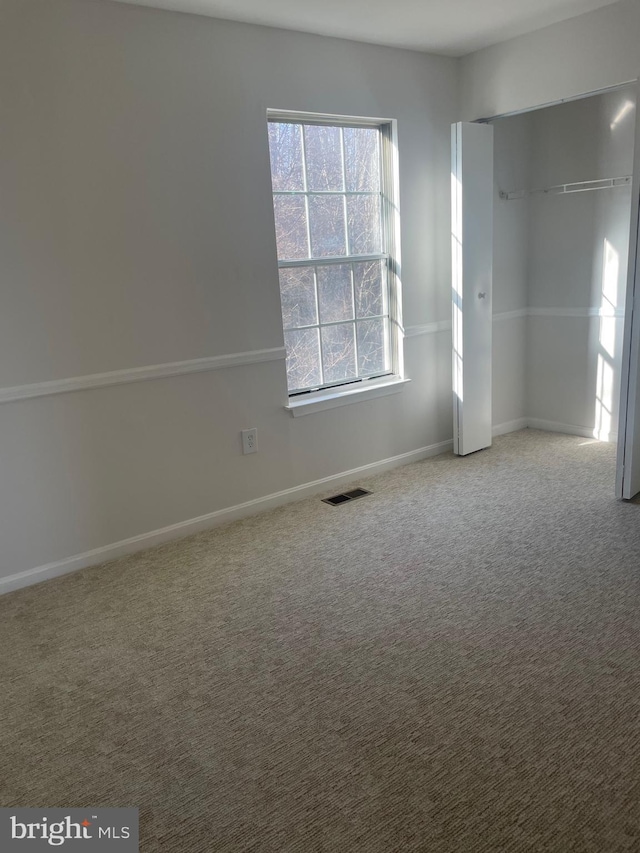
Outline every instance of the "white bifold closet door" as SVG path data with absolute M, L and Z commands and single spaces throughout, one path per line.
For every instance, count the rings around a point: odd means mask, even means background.
M 492 373 L 492 271 L 493 249 L 493 129 L 491 125 L 461 122 L 452 125 L 452 289 L 454 454 L 465 455 L 490 446 L 492 441 L 491 377 Z

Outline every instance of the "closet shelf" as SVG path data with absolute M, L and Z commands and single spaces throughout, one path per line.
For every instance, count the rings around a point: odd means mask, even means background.
M 504 200 L 511 200 L 523 198 L 527 195 L 542 194 L 546 194 L 559 195 L 628 186 L 631 184 L 632 176 L 628 175 L 618 177 L 594 180 L 555 185 L 544 189 L 503 191 L 499 190 L 499 197 Z

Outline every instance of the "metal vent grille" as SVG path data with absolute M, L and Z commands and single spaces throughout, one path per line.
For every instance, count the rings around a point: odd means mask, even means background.
M 344 503 L 346 503 L 373 493 L 363 488 L 356 488 L 356 489 L 330 497 L 322 500 L 324 502 L 333 506 L 338 506 Z

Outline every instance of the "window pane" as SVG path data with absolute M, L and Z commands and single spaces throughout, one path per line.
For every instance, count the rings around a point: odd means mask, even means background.
M 350 264 L 332 264 L 324 267 L 317 267 L 319 301 L 321 322 L 326 323 L 353 319 L 353 299 Z
M 284 337 L 287 356 L 286 360 L 288 387 L 290 392 L 320 385 L 322 381 L 320 366 L 319 334 L 317 329 L 307 329 L 301 330 L 285 331 Z
M 393 248 L 387 248 L 382 194 L 385 190 L 382 166 L 383 139 L 379 128 L 313 124 L 312 117 L 297 123 L 287 116 L 285 122 L 269 121 L 268 133 L 273 190 L 283 326 L 287 353 L 287 377 L 290 394 L 391 372 L 392 355 L 390 348 L 390 289 L 393 285 L 386 260 L 364 260 L 363 255 L 378 255 Z M 288 265 L 285 261 L 295 261 L 301 265 Z
M 354 323 L 335 326 L 330 326 L 322 328 L 323 361 L 325 381 L 330 382 L 346 381 L 357 377 L 355 359 Z
M 387 313 L 385 303 L 384 292 L 386 277 L 386 266 L 383 261 L 372 261 L 353 264 L 354 276 L 356 311 L 358 317 L 365 317 Z
M 278 260 L 308 258 L 307 226 L 304 197 L 296 196 L 284 196 L 274 195 L 274 206 Z
M 379 130 L 372 128 L 344 128 L 345 164 L 347 191 L 365 191 L 380 192 L 380 184 Z
M 288 328 L 309 325 L 317 323 L 317 311 L 315 293 L 314 268 L 301 267 L 280 269 L 280 290 L 283 322 L 284 328 Z
M 343 180 L 342 153 L 340 135 L 340 128 L 328 126 L 311 126 L 304 126 L 308 191 L 339 191 L 344 189 Z
M 301 129 L 300 125 L 276 122 L 269 122 L 269 139 L 271 166 L 272 183 L 274 191 L 304 191 Z
M 374 319 L 357 322 L 358 364 L 360 375 L 368 375 L 385 373 L 390 370 L 388 353 L 385 344 L 385 326 L 387 321 L 382 319 Z
M 309 210 L 312 257 L 340 256 L 346 254 L 346 242 L 343 201 L 343 196 L 309 196 Z
M 347 198 L 347 213 L 349 233 L 350 249 L 350 254 L 373 254 L 382 252 L 380 217 L 380 196 L 376 195 L 369 196 L 352 196 Z

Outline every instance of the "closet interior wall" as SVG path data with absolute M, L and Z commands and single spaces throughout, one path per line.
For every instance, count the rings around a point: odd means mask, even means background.
M 626 281 L 631 192 L 630 183 L 586 191 L 560 192 L 557 187 L 572 184 L 568 189 L 584 189 L 584 182 L 624 179 L 632 173 L 635 117 L 635 90 L 626 88 L 495 122 L 494 342 L 494 424 L 523 417 L 531 425 L 615 441 L 617 432 L 624 303 Z M 521 380 L 521 391 L 516 394 L 516 376 Z M 500 191 L 514 195 L 510 198 L 500 198 Z

